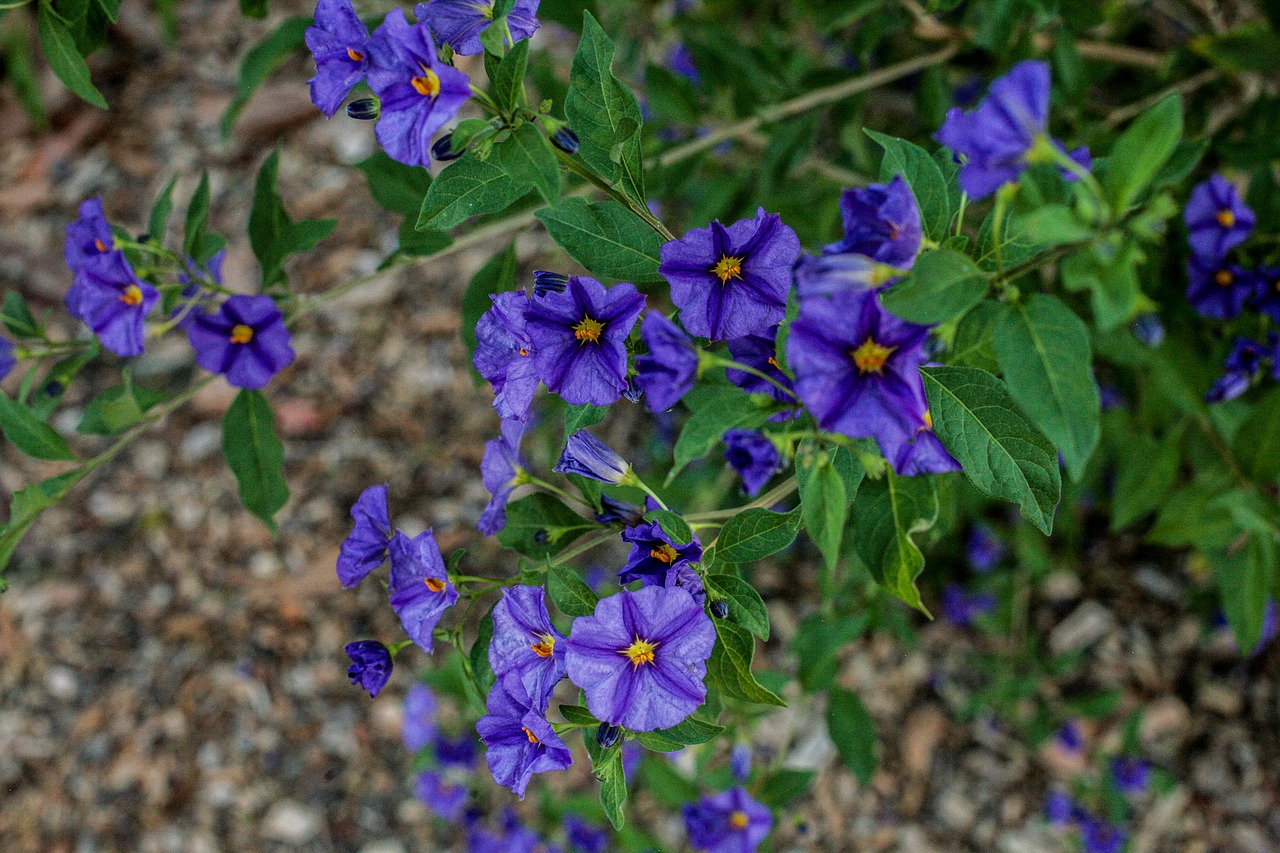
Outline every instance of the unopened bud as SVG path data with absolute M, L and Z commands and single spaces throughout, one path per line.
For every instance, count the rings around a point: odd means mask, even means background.
M 618 743 L 622 736 L 623 731 L 621 727 L 607 723 L 601 723 L 597 730 L 597 743 L 603 749 L 607 749 Z
M 723 599 L 716 599 L 711 602 L 710 607 L 712 615 L 718 619 L 725 619 L 729 614 L 729 604 L 727 600 Z
M 578 152 L 580 145 L 580 141 L 577 135 L 572 129 L 567 126 L 562 126 L 553 133 L 550 138 L 553 144 L 562 151 L 571 155 Z
M 379 118 L 380 112 L 380 102 L 374 98 L 364 98 L 353 101 L 349 104 L 346 111 L 349 118 L 360 120 L 375 120 Z
M 560 293 L 566 289 L 569 277 L 561 273 L 538 270 L 534 270 L 534 290 L 535 296 L 541 297 L 553 292 Z
M 432 146 L 432 154 L 435 159 L 441 161 L 448 161 L 457 159 L 463 155 L 463 151 L 454 152 L 452 148 L 452 134 L 446 134 L 438 139 Z

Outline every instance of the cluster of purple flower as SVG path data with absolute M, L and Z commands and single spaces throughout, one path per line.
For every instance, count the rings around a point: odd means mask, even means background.
M 259 389 L 294 360 L 291 338 L 282 314 L 272 298 L 264 295 L 232 295 L 217 305 L 201 282 L 206 282 L 221 290 L 222 251 L 201 266 L 188 258 L 185 271 L 176 276 L 184 287 L 172 316 L 185 331 L 201 368 L 224 375 L 229 383 L 240 388 Z M 160 290 L 138 276 L 107 221 L 99 197 L 81 203 L 79 217 L 66 228 L 65 259 L 75 278 L 64 300 L 70 314 L 88 326 L 108 350 L 125 357 L 143 354 L 147 335 L 146 320 L 161 298 Z
M 482 52 L 481 34 L 494 23 L 494 0 L 432 0 L 414 7 L 417 23 L 410 24 L 401 8 L 392 9 L 372 35 L 353 9 L 350 0 L 318 0 L 313 25 L 306 30 L 305 38 L 316 64 L 316 74 L 310 82 L 313 104 L 331 118 L 354 87 L 366 82 L 377 98 L 375 135 L 390 157 L 407 165 L 428 166 L 432 158 L 432 137 L 450 121 L 471 96 L 469 76 L 440 59 L 435 42 L 447 43 L 454 53 L 468 55 Z M 512 40 L 528 38 L 539 26 L 535 16 L 539 0 L 518 0 L 503 22 Z
M 1061 828 L 1072 827 L 1078 829 L 1083 850 L 1087 853 L 1119 853 L 1126 847 L 1127 835 L 1122 825 L 1105 820 L 1093 814 L 1064 790 L 1055 787 L 1048 795 L 1045 806 L 1046 819 L 1053 825 Z M 1116 755 L 1108 763 L 1107 783 L 1120 795 L 1137 795 L 1145 792 L 1150 783 L 1152 772 L 1150 764 L 1142 758 L 1129 755 Z M 1078 722 L 1069 719 L 1058 731 L 1054 739 L 1058 747 L 1072 755 L 1082 755 L 1085 748 L 1085 739 Z
M 433 765 L 419 773 L 415 785 L 415 795 L 437 815 L 452 822 L 462 818 L 469 795 L 468 778 L 475 765 L 475 742 L 469 731 L 452 738 L 442 731 L 438 719 L 438 703 L 431 689 L 424 684 L 416 683 L 409 688 L 405 697 L 402 739 L 406 748 L 415 753 L 430 750 Z

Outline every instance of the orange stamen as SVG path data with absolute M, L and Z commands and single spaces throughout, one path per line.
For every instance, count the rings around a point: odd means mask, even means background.
M 604 324 L 590 317 L 583 317 L 585 318 L 573 327 L 575 336 L 580 342 L 596 342 L 601 336 L 605 328 Z
M 897 347 L 888 347 L 878 344 L 869 336 L 862 344 L 850 353 L 860 373 L 882 373 L 885 363 Z
M 120 297 L 120 301 L 129 306 L 138 306 L 143 300 L 142 290 L 136 285 L 130 284 L 124 288 Z
M 254 335 L 254 330 L 249 326 L 242 324 L 236 324 L 232 329 L 230 335 L 230 341 L 235 344 L 246 344 L 250 342 Z
M 444 581 L 437 578 L 427 577 L 424 582 L 426 586 L 431 592 L 436 593 L 442 592 L 447 587 Z
M 712 269 L 711 272 L 719 278 L 722 283 L 727 283 L 731 279 L 741 279 L 743 258 L 737 257 L 722 256 Z

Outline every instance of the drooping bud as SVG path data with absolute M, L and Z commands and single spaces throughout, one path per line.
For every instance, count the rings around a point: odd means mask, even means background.
M 441 161 L 449 161 L 460 158 L 465 151 L 454 151 L 452 148 L 453 134 L 446 134 L 438 139 L 432 146 L 432 154 L 435 159 Z
M 598 745 L 603 749 L 607 749 L 613 746 L 619 742 L 622 736 L 623 731 L 621 727 L 607 723 L 601 723 L 597 730 L 596 736 Z
M 710 604 L 710 608 L 712 615 L 718 619 L 725 619 L 729 614 L 729 602 L 725 599 L 715 599 Z
M 375 98 L 363 98 L 351 102 L 347 107 L 347 114 L 349 118 L 365 121 L 378 119 L 380 114 L 380 101 Z
M 575 132 L 567 126 L 563 126 L 551 135 L 551 141 L 558 148 L 568 154 L 574 154 L 579 150 L 580 144 L 579 138 Z
M 569 277 L 564 274 L 550 271 L 534 270 L 534 296 L 542 297 L 550 293 L 561 293 L 566 289 Z
M 1150 348 L 1156 348 L 1163 342 L 1165 335 L 1165 329 L 1158 315 L 1154 313 L 1147 313 L 1136 318 L 1133 322 L 1131 328 L 1133 334 L 1142 344 Z

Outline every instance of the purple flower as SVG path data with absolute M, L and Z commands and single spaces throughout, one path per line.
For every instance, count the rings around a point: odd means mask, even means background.
M 17 359 L 14 355 L 14 344 L 5 338 L 0 338 L 0 380 L 3 380 L 8 374 L 17 364 Z
M 1157 313 L 1145 313 L 1136 318 L 1131 325 L 1131 330 L 1135 337 L 1145 346 L 1152 348 L 1159 347 L 1165 337 L 1165 328 Z
M 437 722 L 438 705 L 431 689 L 423 683 L 413 683 L 406 694 L 403 710 L 402 739 L 406 748 L 415 753 L 421 750 L 434 741 L 439 733 Z
M 755 218 L 741 220 L 727 227 L 714 220 L 708 228 L 690 229 L 683 238 L 667 242 L 662 248 L 660 272 L 670 284 L 672 301 L 679 307 L 682 325 L 690 333 L 721 341 L 763 331 L 782 320 L 792 279 L 791 269 L 800 253 L 800 243 L 794 231 L 782 223 L 780 217 L 759 209 Z
M 989 94 L 973 112 L 965 113 L 958 108 L 949 109 L 943 125 L 934 137 L 963 159 L 959 175 L 960 187 L 974 199 L 985 198 L 1004 184 L 1015 181 L 1027 167 L 1027 156 L 1039 138 L 1046 133 L 1050 87 L 1049 65 L 1038 61 L 1023 61 L 992 84 Z
M 1077 721 L 1068 719 L 1059 729 L 1055 736 L 1056 741 L 1063 750 L 1073 754 L 1078 754 L 1082 751 L 1084 744 L 1083 734 Z
M 818 256 L 804 255 L 796 265 L 794 274 L 798 297 L 802 300 L 814 296 L 827 296 L 846 291 L 862 291 L 879 289 L 891 282 L 897 274 L 897 269 L 860 254 L 831 254 Z
M 123 261 L 123 253 L 115 247 L 115 237 L 104 213 L 101 198 L 96 197 L 80 202 L 78 219 L 67 225 L 64 254 L 67 265 L 75 273 L 86 265 L 99 265 Z
M 648 586 L 634 592 L 625 590 L 598 602 L 594 615 L 575 619 L 568 642 L 567 666 L 570 680 L 584 690 L 589 710 L 599 720 L 635 731 L 649 731 L 672 727 L 691 715 L 704 701 L 706 664 L 716 639 L 715 629 L 702 607 L 686 589 Z
M 1109 766 L 1110 773 L 1118 789 L 1122 792 L 1128 794 L 1142 793 L 1148 786 L 1150 781 L 1151 769 L 1149 764 L 1143 759 L 1130 756 L 1117 756 L 1110 761 Z
M 295 354 L 291 344 L 291 336 L 273 299 L 265 295 L 234 295 L 224 301 L 216 313 L 194 310 L 186 326 L 189 341 L 196 352 L 196 362 L 208 372 L 223 374 L 231 385 L 255 390 L 266 385 L 272 377 L 293 362 Z
M 494 607 L 492 615 L 494 629 L 488 652 L 491 667 L 499 679 L 511 675 L 521 681 L 528 695 L 539 704 L 545 704 L 558 682 L 565 674 L 565 655 L 564 638 L 550 621 L 545 601 L 545 591 L 540 587 L 520 585 L 503 591 L 503 598 Z
M 483 52 L 484 48 L 479 36 L 494 22 L 494 0 L 430 0 L 416 6 L 413 13 L 421 21 L 425 21 L 437 39 L 448 44 L 458 55 L 473 55 Z M 540 0 L 516 0 L 506 19 L 513 41 L 519 41 L 530 37 L 539 27 L 536 15 Z
M 873 291 L 839 293 L 831 297 L 802 300 L 799 317 L 793 324 L 788 342 L 788 362 L 796 376 L 795 388 L 801 400 L 823 428 L 856 438 L 873 436 L 888 459 L 904 441 L 912 441 L 925 422 L 919 401 L 923 396 L 923 383 L 917 368 L 927 359 L 923 347 L 929 328 L 902 321 L 883 309 Z
M 979 573 L 986 574 L 995 568 L 1007 553 L 1007 547 L 991 528 L 984 524 L 978 523 L 971 528 L 966 544 L 965 554 L 970 567 Z
M 609 849 L 609 836 L 607 831 L 593 824 L 588 823 L 574 813 L 568 813 L 564 819 L 567 839 L 571 849 L 580 853 L 606 853 Z
M 1055 826 L 1065 826 L 1074 819 L 1074 805 L 1068 794 L 1063 790 L 1055 788 L 1050 791 L 1046 799 L 1045 808 L 1045 815 L 1048 822 Z
M 468 787 L 464 784 L 451 780 L 441 773 L 429 770 L 419 774 L 415 783 L 415 796 L 437 816 L 451 822 L 455 822 L 462 818 L 469 794 Z
M 1249 277 L 1253 284 L 1253 292 L 1251 298 L 1254 304 L 1261 313 L 1265 314 L 1275 322 L 1280 324 L 1280 266 L 1259 265 L 1250 272 Z
M 1185 294 L 1195 311 L 1206 317 L 1223 320 L 1231 319 L 1238 315 L 1255 288 L 1249 277 L 1241 267 L 1224 262 L 1205 261 L 1193 256 L 1188 263 L 1189 284 Z
M 896 175 L 890 183 L 847 189 L 842 194 L 840 204 L 845 234 L 843 239 L 826 247 L 823 254 L 853 254 L 866 256 L 884 264 L 905 269 L 912 267 L 920 250 L 923 235 L 919 209 L 912 190 L 901 175 Z
M 692 55 L 686 46 L 681 43 L 676 43 L 669 51 L 666 66 L 673 72 L 684 77 L 696 85 L 701 82 L 701 77 L 693 61 Z
M 497 680 L 490 692 L 487 703 L 488 713 L 477 723 L 477 730 L 487 749 L 486 762 L 495 780 L 500 784 L 509 788 L 522 799 L 531 776 L 535 773 L 568 768 L 572 763 L 572 754 L 545 718 L 546 700 L 534 701 L 518 678 L 507 677 Z
M 774 474 L 784 466 L 775 444 L 764 434 L 755 430 L 729 430 L 722 436 L 726 446 L 725 459 L 743 479 L 743 490 L 747 496 L 755 497 Z
M 1234 339 L 1232 348 L 1223 365 L 1229 370 L 1250 374 L 1257 372 L 1262 360 L 1268 353 L 1268 349 L 1263 343 L 1244 337 L 1238 336 Z
M 319 0 L 315 9 L 314 26 L 306 28 L 305 41 L 316 63 L 316 75 L 309 81 L 313 105 L 332 118 L 350 92 L 364 78 L 370 62 L 370 36 L 367 28 L 355 12 L 349 0 Z
M 495 394 L 494 407 L 501 418 L 526 420 L 539 382 L 533 359 L 535 349 L 526 328 L 524 313 L 529 300 L 522 290 L 491 295 L 492 307 L 481 316 L 475 328 L 477 342 L 473 363 L 480 375 L 491 383 Z
M 1080 818 L 1081 840 L 1084 853 L 1121 853 L 1127 842 L 1127 837 L 1124 831 L 1118 826 L 1110 824 L 1102 820 L 1086 814 Z
M 601 495 L 601 511 L 594 515 L 595 520 L 602 525 L 612 524 L 620 522 L 628 526 L 635 526 L 642 522 L 643 510 L 631 504 L 615 499 L 607 495 Z
M 375 32 L 370 47 L 374 60 L 368 69 L 368 83 L 380 100 L 380 115 L 375 130 L 379 142 L 392 158 L 407 165 L 428 166 L 431 161 L 432 136 L 452 118 L 470 97 L 470 83 L 466 74 L 438 61 L 435 47 L 425 24 L 409 25 L 402 9 L 394 8 Z
M 942 596 L 942 607 L 945 617 L 959 627 L 971 627 L 978 617 L 989 613 L 997 606 L 994 594 L 986 591 L 971 593 L 966 592 L 963 587 L 956 584 L 948 584 L 944 589 Z
M 1252 378 L 1250 374 L 1237 371 L 1228 371 L 1214 382 L 1206 393 L 1205 398 L 1206 402 L 1211 404 L 1224 402 L 1235 399 L 1244 394 L 1250 387 Z
M 439 734 L 435 741 L 435 751 L 436 759 L 441 765 L 468 769 L 474 764 L 475 756 L 475 745 L 474 738 L 468 731 L 455 738 L 449 738 Z
M 649 353 L 636 359 L 637 383 L 645 393 L 650 410 L 656 413 L 670 409 L 692 388 L 698 375 L 699 353 L 690 337 L 659 311 L 649 311 L 641 325 L 641 333 L 649 349 Z
M 71 314 L 91 328 L 107 349 L 123 357 L 135 356 L 144 352 L 145 318 L 159 299 L 159 290 L 138 278 L 121 252 L 112 252 L 100 260 L 86 260 L 76 272 L 73 284 L 66 295 L 66 306 Z
M 1245 241 L 1253 229 L 1256 219 L 1252 210 L 1243 202 L 1236 187 L 1221 175 L 1216 173 L 1207 180 L 1199 184 L 1193 189 L 1184 213 L 1184 219 L 1188 232 L 1188 241 L 1195 256 L 1211 265 L 1225 257 L 1230 249 Z
M 898 476 L 914 476 L 933 473 L 944 473 L 963 470 L 961 464 L 952 457 L 935 434 L 931 414 L 927 407 L 927 400 L 922 383 L 912 388 L 915 404 L 910 413 L 916 418 L 915 431 L 909 435 L 901 436 L 896 446 L 881 447 Z
M 627 561 L 618 574 L 619 583 L 624 585 L 640 579 L 645 586 L 656 584 L 666 586 L 670 574 L 701 560 L 703 551 L 700 541 L 695 535 L 689 543 L 682 545 L 676 544 L 657 522 L 645 522 L 628 528 L 622 532 L 621 538 L 632 545 Z
M 732 775 L 739 781 L 746 781 L 750 776 L 752 761 L 752 751 L 749 743 L 739 742 L 732 747 L 730 758 L 730 767 Z
M 621 283 L 607 289 L 594 279 L 582 275 L 570 279 L 564 293 L 549 293 L 543 298 L 530 301 L 524 311 L 528 332 L 536 347 L 533 357 L 537 374 L 553 393 L 557 393 L 571 405 L 591 404 L 603 406 L 614 403 L 627 388 L 627 365 L 626 340 L 645 304 L 645 299 L 630 283 Z
M 385 561 L 388 553 L 388 544 L 393 534 L 389 517 L 387 494 L 387 486 L 383 484 L 366 488 L 352 507 L 350 513 L 355 522 L 351 532 L 342 544 L 337 564 L 337 575 L 344 587 L 351 588 L 355 586 Z
M 487 536 L 494 535 L 505 527 L 506 517 L 505 510 L 512 491 L 520 484 L 523 468 L 519 456 L 520 443 L 527 425 L 516 419 L 502 420 L 500 437 L 487 441 L 481 463 L 482 483 L 492 496 L 477 524 L 478 531 Z
M 419 646 L 428 652 L 433 652 L 433 632 L 445 610 L 458 600 L 458 593 L 448 578 L 444 562 L 431 530 L 427 530 L 412 539 L 397 531 L 390 544 L 391 571 L 390 576 L 390 602 L 409 637 Z
M 781 370 L 777 358 L 776 342 L 778 329 L 776 325 L 760 333 L 756 333 L 728 340 L 727 344 L 734 361 L 764 373 L 785 388 L 792 388 L 791 378 Z M 726 370 L 726 377 L 733 383 L 748 393 L 765 393 L 778 400 L 792 402 L 794 398 L 772 383 L 754 374 L 730 368 Z
M 591 479 L 616 485 L 624 482 L 631 478 L 631 466 L 609 447 L 584 429 L 571 434 L 566 442 L 565 448 L 557 464 L 553 470 L 558 473 L 571 473 Z
M 390 650 L 381 642 L 370 640 L 352 642 L 346 645 L 345 650 L 352 661 L 347 672 L 352 684 L 367 690 L 371 698 L 375 698 L 385 686 L 391 675 L 393 664 Z
M 695 849 L 709 853 L 752 853 L 768 835 L 773 825 L 773 817 L 768 808 L 751 798 L 743 788 L 737 787 L 714 795 L 704 797 L 694 804 L 686 804 L 682 809 L 686 829 L 691 844 Z

